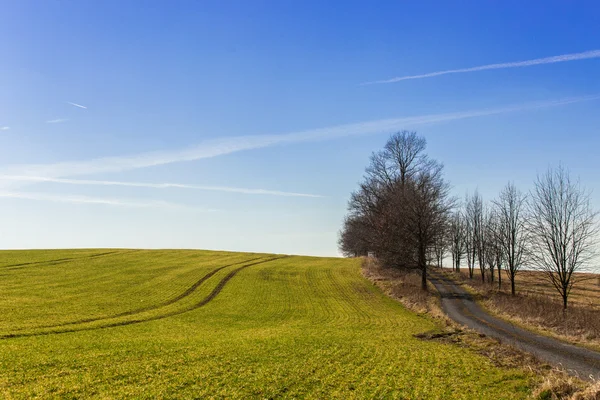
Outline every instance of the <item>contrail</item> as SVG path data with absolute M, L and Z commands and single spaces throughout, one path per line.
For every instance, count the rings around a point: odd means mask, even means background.
M 0 169 L 0 175 L 27 176 L 50 178 L 58 178 L 99 173 L 117 172 L 187 161 L 192 161 L 225 155 L 243 151 L 296 143 L 321 141 L 361 135 L 391 133 L 395 131 L 420 125 L 445 122 L 464 119 L 553 107 L 569 104 L 600 99 L 600 94 L 567 98 L 548 101 L 528 103 L 496 108 L 492 108 L 459 112 L 395 118 L 370 121 L 275 135 L 261 135 L 241 136 L 208 140 L 192 147 L 168 151 L 158 151 L 126 156 L 106 157 L 83 161 L 61 162 L 50 164 L 13 165 Z
M 153 183 L 133 182 L 113 181 L 52 178 L 36 176 L 4 176 L 0 175 L 0 181 L 5 180 L 11 181 L 34 182 L 46 182 L 77 185 L 123 186 L 130 187 L 152 188 L 159 189 L 174 188 L 191 189 L 209 191 L 216 191 L 238 193 L 248 194 L 267 195 L 294 197 L 301 197 L 320 198 L 324 197 L 320 195 L 260 189 L 253 189 L 232 187 L 212 186 L 174 183 Z
M 87 109 L 87 107 L 76 103 L 68 102 L 67 103 L 73 106 L 78 107 L 83 109 Z
M 65 122 L 69 120 L 68 119 L 58 118 L 57 119 L 47 120 L 46 123 L 52 124 Z
M 144 208 L 158 207 L 179 209 L 183 208 L 188 209 L 193 209 L 198 211 L 211 212 L 217 210 L 209 209 L 203 209 L 180 204 L 161 201 L 146 201 L 128 200 L 109 198 L 101 198 L 84 196 L 62 195 L 57 195 L 44 193 L 26 192 L 0 192 L 0 198 L 11 198 L 64 203 L 85 204 L 99 204 L 113 206 Z
M 600 50 L 591 50 L 585 52 L 568 54 L 548 57 L 516 62 L 500 63 L 467 68 L 448 70 L 416 75 L 396 77 L 389 79 L 362 83 L 362 85 L 377 84 L 392 83 L 407 80 L 430 78 L 442 75 L 472 72 L 487 70 L 525 67 L 543 64 L 549 64 L 563 62 L 580 60 L 596 58 L 600 58 Z

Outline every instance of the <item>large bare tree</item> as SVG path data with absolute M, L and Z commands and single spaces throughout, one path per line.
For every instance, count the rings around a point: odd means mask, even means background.
M 454 199 L 450 198 L 449 193 L 450 187 L 444 180 L 442 175 L 443 165 L 431 160 L 414 178 L 407 188 L 407 201 L 408 211 L 406 215 L 406 226 L 409 233 L 413 238 L 417 252 L 417 267 L 421 272 L 422 290 L 427 290 L 427 255 L 434 247 L 437 240 L 444 232 L 451 210 L 454 206 Z
M 568 171 L 560 165 L 557 169 L 549 169 L 545 174 L 538 176 L 529 202 L 531 217 L 529 226 L 532 238 L 532 253 L 536 268 L 540 269 L 562 297 L 563 309 L 567 310 L 568 298 L 571 290 L 577 279 L 576 272 L 585 270 L 595 255 L 595 246 L 597 241 L 598 227 L 596 223 L 597 212 L 593 210 L 590 201 L 590 195 L 578 182 L 572 180 Z
M 390 267 L 419 269 L 422 274 L 422 287 L 426 289 L 427 270 L 428 262 L 443 234 L 449 211 L 453 204 L 448 194 L 449 188 L 442 175 L 443 166 L 434 160 L 430 159 L 424 152 L 426 145 L 425 139 L 413 132 L 403 131 L 392 135 L 382 150 L 373 154 L 366 170 L 365 177 L 358 190 L 352 194 L 349 206 L 349 215 L 340 235 L 340 248 L 346 254 L 355 254 L 365 251 L 360 246 L 367 242 L 368 251 L 374 251 L 382 264 Z M 355 228 L 354 221 L 360 221 L 360 240 L 356 240 L 355 236 L 350 231 Z
M 516 284 L 515 280 L 517 274 L 527 260 L 527 246 L 528 236 L 526 212 L 526 195 L 519 191 L 513 183 L 508 183 L 501 192 L 498 199 L 494 201 L 498 220 L 497 223 L 497 240 L 501 250 L 506 272 L 511 284 L 511 293 L 514 297 L 516 293 Z

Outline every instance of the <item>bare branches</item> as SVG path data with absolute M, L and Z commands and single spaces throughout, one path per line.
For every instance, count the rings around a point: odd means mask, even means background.
M 527 251 L 528 235 L 526 214 L 526 196 L 517 189 L 513 183 L 508 183 L 501 192 L 498 200 L 494 201 L 498 220 L 497 237 L 498 244 L 501 250 L 501 256 L 504 262 L 505 270 L 511 283 L 511 294 L 515 295 L 516 291 L 515 286 L 515 277 L 527 260 Z
M 449 187 L 442 177 L 443 166 L 434 160 L 429 159 L 424 153 L 426 145 L 425 139 L 412 132 L 403 131 L 392 136 L 382 151 L 373 154 L 370 164 L 367 168 L 365 178 L 358 191 L 353 193 L 349 205 L 350 215 L 340 235 L 340 249 L 346 254 L 357 254 L 365 251 L 360 246 L 364 243 L 368 244 L 368 251 L 374 251 L 384 265 L 401 268 L 415 268 L 422 271 L 422 287 L 426 289 L 427 266 L 432 254 L 437 254 L 440 264 L 444 251 L 444 234 L 450 209 L 454 205 L 449 196 Z M 355 226 L 360 226 L 355 235 L 353 230 Z M 353 221 L 362 221 L 358 225 Z M 360 240 L 355 239 L 358 234 Z
M 465 255 L 466 249 L 466 228 L 465 219 L 462 212 L 458 209 L 452 216 L 450 220 L 448 235 L 449 246 L 452 259 L 452 266 L 458 273 L 460 270 L 461 258 Z
M 556 169 L 550 169 L 543 175 L 537 178 L 529 205 L 532 217 L 529 226 L 532 237 L 532 252 L 536 267 L 541 270 L 557 290 L 563 299 L 563 308 L 567 309 L 568 297 L 576 279 L 574 272 L 585 270 L 595 255 L 594 247 L 597 241 L 598 227 L 596 223 L 597 214 L 590 205 L 590 194 L 581 187 L 578 182 L 573 182 L 568 171 L 560 166 Z
M 466 240 L 467 262 L 469 273 L 469 277 L 472 279 L 474 275 L 475 265 L 478 252 L 478 244 L 480 227 L 482 216 L 482 200 L 477 191 L 471 196 L 467 195 L 465 199 L 465 210 L 466 232 Z
M 397 173 L 397 178 L 400 180 L 401 184 L 405 184 L 407 180 L 412 178 L 418 171 L 423 170 L 428 161 L 427 157 L 424 153 L 426 146 L 426 141 L 423 137 L 419 137 L 414 131 L 401 131 L 391 137 L 385 145 L 384 152 L 387 160 L 393 164 Z

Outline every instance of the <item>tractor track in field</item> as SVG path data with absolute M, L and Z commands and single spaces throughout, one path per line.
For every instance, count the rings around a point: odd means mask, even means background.
M 77 260 L 81 260 L 101 257 L 115 254 L 120 253 L 118 254 L 129 253 L 138 251 L 140 250 L 118 250 L 101 253 L 98 253 L 86 256 L 78 257 L 73 257 L 57 259 L 41 261 L 30 262 L 14 264 L 0 266 L 0 270 L 1 269 L 11 270 L 20 269 L 27 266 L 48 264 L 49 265 L 55 265 Z
M 226 267 L 239 264 L 246 264 L 228 273 L 204 299 L 197 303 L 180 310 L 176 310 L 159 315 L 132 320 L 120 321 L 92 327 L 76 327 L 67 329 L 39 332 L 12 333 L 0 335 L 0 340 L 5 340 L 7 339 L 40 336 L 45 336 L 85 331 L 90 331 L 136 324 L 158 320 L 178 315 L 201 308 L 213 300 L 223 289 L 230 280 L 242 270 L 252 266 L 274 261 L 288 256 L 279 256 L 263 260 L 254 262 L 256 259 L 233 264 L 218 268 L 210 272 L 204 277 L 183 293 L 177 296 L 178 300 L 172 301 L 168 305 L 173 304 L 188 296 L 200 286 L 201 284 L 220 270 Z M 127 316 L 132 315 L 136 314 L 127 314 Z M 163 306 L 157 308 L 165 307 Z
M 449 278 L 438 272 L 432 272 L 429 279 L 440 294 L 443 311 L 453 320 L 472 329 L 533 354 L 540 359 L 563 368 L 570 374 L 584 378 L 595 380 L 600 379 L 600 353 L 586 348 L 580 347 L 549 337 L 540 335 L 500 319 L 492 316 L 478 305 L 469 293 Z
M 157 309 L 170 305 L 182 300 L 190 295 L 207 280 L 223 269 L 229 267 L 254 261 L 261 259 L 262 257 L 233 263 L 216 268 L 206 274 L 182 293 L 170 299 L 160 303 L 139 308 L 115 314 L 97 317 L 82 319 L 58 324 L 39 326 L 32 328 L 23 328 L 15 330 L 16 332 L 30 329 L 42 329 L 59 328 L 74 325 L 112 319 L 121 317 L 130 316 Z

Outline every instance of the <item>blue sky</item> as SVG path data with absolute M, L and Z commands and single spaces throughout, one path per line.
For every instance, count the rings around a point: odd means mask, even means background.
M 97 247 L 200 248 L 324 255 L 337 255 L 337 236 L 350 194 L 361 178 L 371 152 L 382 147 L 391 132 L 402 129 L 416 130 L 428 140 L 428 154 L 446 164 L 446 175 L 458 197 L 477 188 L 488 201 L 510 180 L 527 192 L 537 173 L 562 161 L 592 191 L 595 205 L 600 207 L 600 134 L 600 23 L 598 2 L 436 2 L 156 1 L 0 1 L 0 244 L 0 248 Z M 529 66 L 503 67 L 373 84 L 364 83 L 459 69 L 574 54 L 578 55 L 536 62 Z

